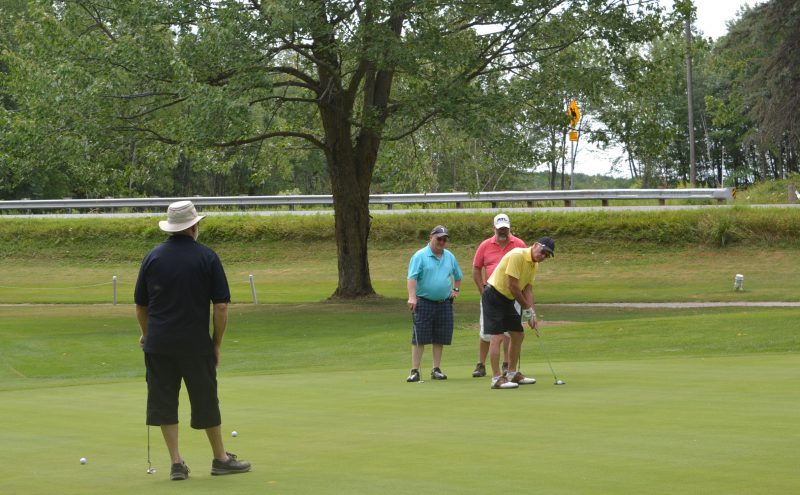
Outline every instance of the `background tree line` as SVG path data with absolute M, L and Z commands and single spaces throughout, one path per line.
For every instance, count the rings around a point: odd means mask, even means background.
M 691 2 L 677 2 L 670 17 L 660 13 L 659 27 L 643 40 L 633 41 L 614 53 L 607 53 L 604 41 L 583 39 L 541 62 L 481 80 L 481 89 L 492 102 L 467 102 L 465 113 L 441 116 L 399 140 L 383 143 L 371 185 L 373 192 L 471 191 L 568 186 L 569 146 L 565 133 L 565 103 L 574 96 L 580 103 L 585 117 L 580 139 L 621 150 L 616 168 L 644 187 L 668 186 L 688 181 L 688 139 L 686 103 L 686 52 L 690 48 L 694 63 L 695 122 L 698 180 L 709 185 L 747 184 L 755 180 L 784 177 L 798 170 L 798 117 L 800 73 L 800 1 L 773 0 L 742 12 L 725 36 L 714 42 L 697 32 L 689 48 L 683 33 L 684 16 L 692 15 Z M 296 140 L 260 141 L 223 148 L 207 146 L 215 127 L 246 127 L 246 120 L 260 117 L 277 129 L 302 125 L 302 114 L 292 123 L 277 113 L 258 115 L 226 102 L 226 91 L 194 91 L 190 96 L 196 109 L 180 112 L 168 94 L 114 92 L 137 77 L 112 59 L 92 56 L 111 23 L 92 2 L 46 2 L 6 0 L 0 8 L 0 76 L 0 199 L 160 195 L 164 196 L 242 194 L 331 193 L 325 154 Z M 136 70 L 157 79 L 175 59 L 147 58 L 149 49 L 165 50 L 163 37 L 173 37 L 172 49 L 180 49 L 174 34 L 180 26 L 176 24 L 147 39 L 118 40 L 116 51 L 141 51 Z M 199 24 L 187 30 L 190 37 L 215 36 L 214 52 L 193 51 L 182 56 L 209 61 L 240 49 L 221 23 L 216 30 Z M 120 7 L 153 20 L 173 2 L 123 2 Z M 181 141 L 132 123 L 136 114 L 172 122 L 167 130 L 184 134 Z M 550 174 L 547 186 L 529 174 L 533 171 Z M 216 14 L 209 2 L 207 15 Z
M 699 36 L 689 45 L 682 35 L 685 21 L 694 15 L 691 0 L 678 0 L 668 13 L 654 0 L 546 0 L 443 2 L 432 0 L 5 0 L 0 7 L 0 198 L 221 195 L 331 192 L 334 198 L 341 296 L 372 294 L 367 259 L 370 192 L 474 191 L 530 188 L 533 172 L 545 172 L 549 188 L 568 187 L 567 103 L 574 97 L 582 106 L 581 140 L 621 149 L 619 165 L 644 187 L 671 185 L 688 180 L 685 56 L 690 52 L 695 62 L 695 129 L 698 140 L 698 179 L 714 185 L 729 177 L 738 184 L 797 171 L 797 32 L 798 0 L 775 0 L 743 13 L 726 37 L 714 43 Z

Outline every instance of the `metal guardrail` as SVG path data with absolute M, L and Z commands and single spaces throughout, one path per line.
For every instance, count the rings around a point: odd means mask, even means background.
M 385 205 L 390 209 L 395 205 L 421 204 L 425 205 L 454 203 L 456 208 L 462 208 L 465 203 L 490 203 L 494 208 L 499 203 L 525 203 L 529 206 L 542 201 L 563 201 L 566 206 L 572 206 L 575 201 L 601 201 L 603 206 L 608 206 L 609 200 L 657 200 L 660 205 L 665 205 L 667 200 L 714 200 L 722 202 L 734 199 L 736 192 L 735 188 L 701 189 L 622 189 L 539 191 L 510 191 L 474 193 L 386 194 L 370 195 L 370 205 Z M 167 207 L 170 203 L 185 199 L 191 199 L 197 207 L 210 206 L 228 207 L 233 206 L 251 207 L 255 206 L 288 207 L 292 209 L 297 206 L 333 206 L 332 195 L 295 195 L 291 196 L 252 196 L 133 198 L 22 200 L 0 201 L 0 210 L 32 211 L 37 210 L 112 210 L 118 208 L 150 209 Z

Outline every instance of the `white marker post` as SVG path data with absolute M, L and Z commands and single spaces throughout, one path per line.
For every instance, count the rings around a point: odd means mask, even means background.
M 117 276 L 113 276 L 112 278 L 113 296 L 113 305 L 117 305 Z
M 254 281 L 254 276 L 250 273 L 249 278 L 251 288 L 252 298 L 253 304 L 258 304 L 257 296 Z

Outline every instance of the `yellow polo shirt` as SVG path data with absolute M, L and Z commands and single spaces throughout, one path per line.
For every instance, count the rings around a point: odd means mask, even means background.
M 535 275 L 538 263 L 534 262 L 531 256 L 531 248 L 515 248 L 505 254 L 487 282 L 508 299 L 515 299 L 509 288 L 509 276 L 512 276 L 518 280 L 520 290 L 524 290 L 525 287 L 534 283 Z

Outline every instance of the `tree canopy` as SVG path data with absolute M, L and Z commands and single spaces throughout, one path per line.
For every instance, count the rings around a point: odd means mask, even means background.
M 584 110 L 580 139 L 623 148 L 629 173 L 648 186 L 676 183 L 687 179 L 685 44 L 680 34 L 683 20 L 693 11 L 690 0 L 677 1 L 673 16 L 663 14 L 655 0 L 544 0 L 445 2 L 434 0 L 116 0 L 9 0 L 0 7 L 0 198 L 90 197 L 151 195 L 329 193 L 334 197 L 339 268 L 338 297 L 372 295 L 367 258 L 370 192 L 512 189 L 525 182 L 526 174 L 542 168 L 550 173 L 549 187 L 564 187 L 568 101 L 576 97 Z M 797 58 L 797 0 L 774 0 L 745 12 L 719 43 L 698 37 L 690 48 L 697 63 L 695 128 L 701 137 L 699 175 L 703 182 L 742 181 L 797 170 L 797 113 L 775 112 L 776 94 L 787 108 L 797 108 L 797 65 L 778 63 Z

